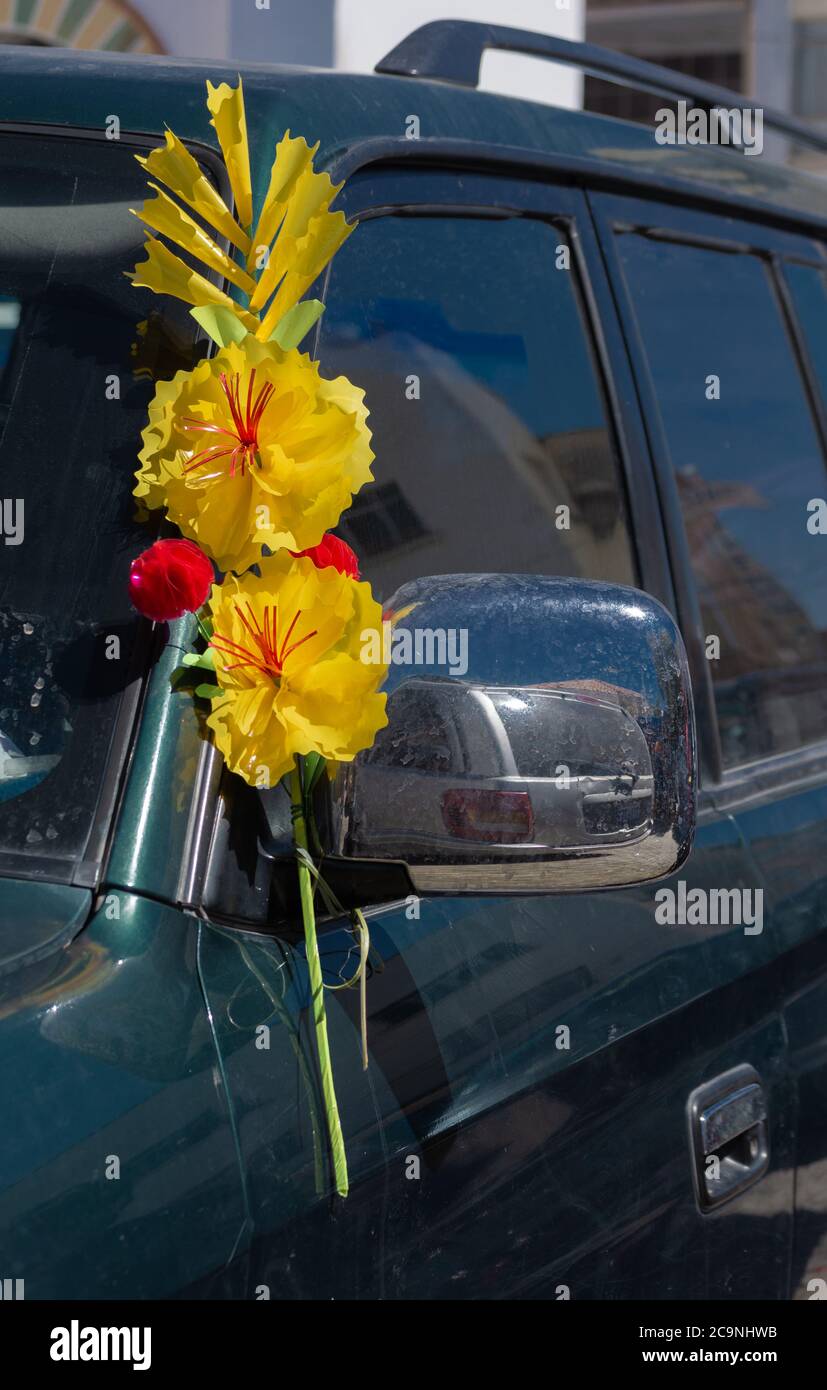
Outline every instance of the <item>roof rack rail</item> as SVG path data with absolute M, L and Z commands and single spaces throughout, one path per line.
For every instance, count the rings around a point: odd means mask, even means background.
M 376 73 L 435 79 L 475 88 L 479 82 L 481 60 L 486 49 L 514 52 L 576 66 L 595 76 L 648 89 L 665 96 L 690 100 L 705 109 L 718 105 L 742 110 L 755 108 L 742 95 L 650 62 L 590 44 L 509 27 L 462 20 L 438 20 L 425 24 L 406 37 L 375 66 Z M 827 151 L 827 137 L 794 117 L 762 107 L 764 126 L 823 151 Z

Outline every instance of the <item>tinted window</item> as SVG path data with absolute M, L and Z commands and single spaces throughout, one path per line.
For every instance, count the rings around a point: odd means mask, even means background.
M 574 270 L 556 268 L 562 231 L 539 220 L 390 215 L 364 221 L 333 262 L 319 353 L 326 375 L 344 373 L 366 390 L 376 455 L 375 484 L 363 490 L 339 529 L 361 556 L 363 572 L 386 599 L 401 582 L 424 575 L 457 572 L 529 572 L 591 577 L 636 583 L 619 470 L 574 284 Z
M 725 764 L 732 765 L 827 737 L 827 574 L 822 541 L 807 532 L 807 501 L 824 493 L 827 475 L 807 400 L 767 268 L 759 258 L 661 242 L 629 234 L 618 242 L 641 331 L 675 470 L 706 634 L 720 638 L 720 659 L 711 661 Z
M 0 485 L 4 508 L 0 566 L 0 851 L 16 871 L 68 877 L 87 845 L 123 691 L 129 679 L 139 622 L 128 604 L 126 582 L 131 558 L 153 538 L 136 523 L 131 493 L 139 439 L 153 385 L 132 352 L 138 320 L 146 318 L 150 296 L 134 292 L 123 272 L 134 264 L 143 238 L 140 225 L 127 209 L 142 199 L 143 179 L 132 149 L 109 142 L 42 140 L 5 136 L 0 143 Z M 156 363 L 159 375 L 168 375 L 183 362 L 176 356 Z M 154 328 L 142 339 L 146 353 L 157 340 Z

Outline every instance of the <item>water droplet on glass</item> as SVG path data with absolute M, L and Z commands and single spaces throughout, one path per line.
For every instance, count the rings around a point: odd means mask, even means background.
M 38 677 L 35 682 L 35 690 L 42 690 L 45 685 L 45 681 L 43 677 Z
M 46 838 L 49 840 L 55 840 L 58 836 L 58 832 L 54 826 L 50 825 L 46 831 Z
M 32 624 L 28 622 L 23 624 L 23 632 L 27 635 L 32 635 L 34 631 L 34 628 Z
M 36 746 L 40 742 L 41 738 L 41 733 L 33 733 L 30 738 L 29 742 L 31 746 Z
M 32 694 L 30 701 L 31 708 L 35 708 L 39 706 L 41 702 L 41 695 L 37 692 Z
M 43 836 L 36 829 L 32 828 L 28 832 L 26 836 L 26 842 L 32 844 L 42 842 Z

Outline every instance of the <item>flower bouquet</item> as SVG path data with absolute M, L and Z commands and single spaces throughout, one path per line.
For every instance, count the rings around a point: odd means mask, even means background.
M 235 204 L 231 211 L 182 142 L 169 130 L 163 146 L 139 158 L 153 193 L 136 213 L 150 232 L 132 283 L 183 300 L 218 351 L 157 386 L 142 439 L 135 495 L 147 510 L 163 509 L 184 539 L 159 540 L 133 563 L 129 581 L 134 605 L 155 622 L 196 613 L 202 648 L 183 657 L 198 700 L 209 703 L 205 724 L 230 769 L 256 788 L 266 788 L 288 778 L 316 1043 L 336 1191 L 347 1196 L 348 1171 L 331 1065 L 314 907 L 317 890 L 331 911 L 338 908 L 309 850 L 309 797 L 317 779 L 369 746 L 387 721 L 382 686 L 388 667 L 363 659 L 367 637 L 382 632 L 382 613 L 348 545 L 329 533 L 371 474 L 373 456 L 363 392 L 342 376 L 330 381 L 299 344 L 324 311 L 321 302 L 301 298 L 355 227 L 329 208 L 340 187 L 312 166 L 315 148 L 287 132 L 276 147 L 267 192 L 255 217 L 242 84 L 207 86 L 207 103 L 224 157 Z M 359 943 L 359 968 L 351 981 L 362 987 L 363 1062 L 366 1067 L 364 991 L 368 942 L 365 919 L 359 911 L 350 915 Z M 230 295 L 213 283 L 216 274 L 234 290 Z

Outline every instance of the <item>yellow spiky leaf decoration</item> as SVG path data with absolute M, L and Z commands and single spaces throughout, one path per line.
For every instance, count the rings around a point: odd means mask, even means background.
M 137 267 L 132 282 L 178 297 L 196 308 L 214 304 L 231 310 L 246 330 L 262 341 L 271 339 L 284 318 L 297 304 L 356 226 L 329 206 L 342 187 L 312 166 L 318 147 L 287 131 L 276 147 L 267 190 L 255 224 L 248 138 L 242 82 L 236 87 L 207 83 L 207 104 L 222 150 L 235 202 L 235 217 L 176 134 L 167 130 L 164 145 L 138 160 L 147 172 L 151 195 L 135 213 L 150 231 L 166 238 L 163 244 L 152 235 L 144 245 L 148 260 Z M 232 299 L 168 247 L 169 242 L 236 290 Z M 230 242 L 229 254 L 219 242 Z M 207 223 L 213 236 L 200 223 Z
M 212 117 L 211 123 L 216 130 L 226 165 L 235 201 L 237 217 L 245 229 L 250 229 L 253 220 L 251 179 L 247 130 L 242 81 L 240 77 L 236 89 L 223 82 L 216 88 L 207 80 L 207 105 Z
M 250 238 L 237 223 L 218 192 L 209 180 L 193 156 L 173 132 L 168 129 L 165 136 L 165 145 L 157 148 L 147 156 L 135 156 L 138 161 L 150 176 L 171 190 L 217 232 L 246 255 L 250 247 Z
M 183 661 L 215 676 L 195 686 L 196 697 L 211 702 L 206 725 L 230 769 L 256 787 L 271 786 L 288 775 L 308 976 L 334 1186 L 341 1198 L 349 1192 L 347 1159 L 335 1091 L 324 1003 L 325 985 L 316 935 L 313 873 L 332 902 L 310 855 L 307 812 L 314 771 L 352 761 L 385 725 L 384 666 L 366 659 L 365 634 L 382 635 L 382 612 L 368 585 L 315 551 L 372 475 L 373 452 L 364 392 L 342 376 L 328 380 L 299 345 L 324 310 L 321 301 L 301 299 L 355 227 L 330 206 L 342 187 L 312 166 L 318 147 L 287 131 L 276 146 L 264 200 L 255 210 L 243 87 L 207 83 L 207 103 L 234 196 L 231 209 L 178 137 L 167 129 L 163 146 L 138 159 L 148 176 L 149 195 L 135 214 L 148 230 L 144 256 L 131 273 L 133 283 L 189 303 L 195 320 L 221 350 L 156 385 L 139 459 L 135 495 L 142 510 L 159 509 L 225 573 L 209 597 L 209 629 L 198 619 L 210 649 Z M 359 942 L 359 968 L 344 985 L 360 984 L 363 1067 L 368 1067 L 365 986 L 370 936 L 364 915 L 350 914 Z

